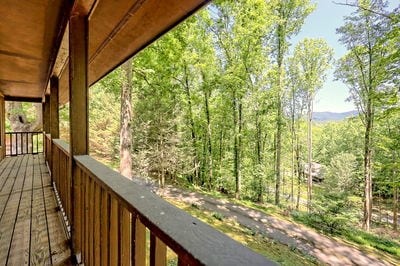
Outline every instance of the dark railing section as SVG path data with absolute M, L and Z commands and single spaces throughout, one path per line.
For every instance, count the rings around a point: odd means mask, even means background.
M 46 149 L 51 149 L 51 154 L 46 153 L 46 158 L 51 161 L 52 178 L 54 182 L 63 206 L 62 210 L 67 217 L 69 221 L 75 220 L 73 235 L 80 253 L 81 262 L 88 265 L 155 265 L 164 266 L 169 265 L 167 253 L 168 247 L 175 256 L 175 265 L 276 265 L 260 255 L 253 252 L 247 248 L 192 216 L 170 204 L 144 188 L 114 171 L 87 155 L 79 156 L 74 156 L 74 183 L 70 177 L 68 167 L 70 163 L 69 147 L 64 141 L 53 139 L 51 142 L 46 134 Z
M 5 134 L 6 152 L 6 156 L 14 156 L 26 154 L 33 154 L 42 153 L 44 149 L 43 148 L 43 143 L 44 139 L 43 136 L 43 132 L 6 132 Z

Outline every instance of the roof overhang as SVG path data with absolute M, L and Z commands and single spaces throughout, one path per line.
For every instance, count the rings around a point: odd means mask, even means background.
M 23 1 L 5 0 L 0 7 L 0 92 L 4 94 L 6 99 L 22 99 L 36 101 L 43 96 L 48 86 L 48 82 L 51 75 L 57 75 L 60 79 L 60 103 L 68 103 L 68 20 L 74 1 L 59 1 L 47 0 Z M 112 0 L 82 1 L 88 3 L 89 15 L 89 40 L 88 45 L 89 63 L 88 70 L 90 86 L 121 64 L 185 19 L 206 4 L 210 0 L 122 0 L 118 1 Z

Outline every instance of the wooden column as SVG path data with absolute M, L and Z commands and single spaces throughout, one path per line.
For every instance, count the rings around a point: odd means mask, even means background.
M 82 225 L 81 227 L 83 208 L 81 194 L 82 187 L 85 181 L 80 179 L 80 171 L 73 159 L 75 155 L 84 155 L 88 154 L 88 87 L 87 83 L 88 63 L 88 20 L 86 14 L 82 14 L 74 11 L 70 18 L 69 25 L 69 88 L 70 110 L 70 151 L 71 155 L 70 164 L 70 172 L 72 179 L 72 248 L 78 263 L 80 263 L 81 254 L 83 245 L 80 241 L 82 240 Z
M 6 117 L 5 110 L 5 103 L 4 96 L 0 94 L 0 143 L 1 147 L 0 156 L 0 160 L 2 160 L 5 156 L 6 152 L 5 133 L 5 121 Z
M 50 79 L 50 132 L 52 139 L 58 139 L 59 137 L 59 80 L 57 76 L 52 76 Z
M 45 96 L 45 100 L 46 101 L 42 102 L 42 108 L 43 126 L 43 131 L 48 134 L 49 132 L 50 134 L 50 96 L 48 95 Z

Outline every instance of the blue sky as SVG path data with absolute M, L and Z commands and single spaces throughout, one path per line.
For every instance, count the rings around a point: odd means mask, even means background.
M 336 28 L 340 27 L 343 23 L 343 16 L 348 15 L 355 10 L 354 8 L 346 6 L 337 5 L 332 2 L 332 0 L 315 0 L 313 1 L 318 4 L 316 9 L 307 19 L 300 33 L 296 37 L 291 40 L 293 48 L 297 42 L 306 37 L 311 38 L 324 38 L 334 50 L 335 54 L 335 59 L 338 59 L 346 53 L 346 49 L 338 41 L 339 36 L 336 33 Z M 320 111 L 343 112 L 357 109 L 351 102 L 346 102 L 346 98 L 348 98 L 348 89 L 345 84 L 339 81 L 335 81 L 333 76 L 334 68 L 332 68 L 328 74 L 327 80 L 321 90 L 317 93 L 314 105 L 314 111 L 320 112 Z M 389 10 L 392 10 L 395 6 L 399 5 L 400 0 L 389 1 Z M 336 0 L 336 2 L 346 2 L 343 0 Z

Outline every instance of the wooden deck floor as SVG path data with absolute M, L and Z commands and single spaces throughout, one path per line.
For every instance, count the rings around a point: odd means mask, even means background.
M 61 221 L 61 217 L 57 207 L 54 192 L 52 188 L 49 174 L 42 154 L 36 155 L 25 155 L 5 158 L 0 164 L 0 265 L 70 265 L 70 251 L 67 244 L 67 239 L 64 227 Z

